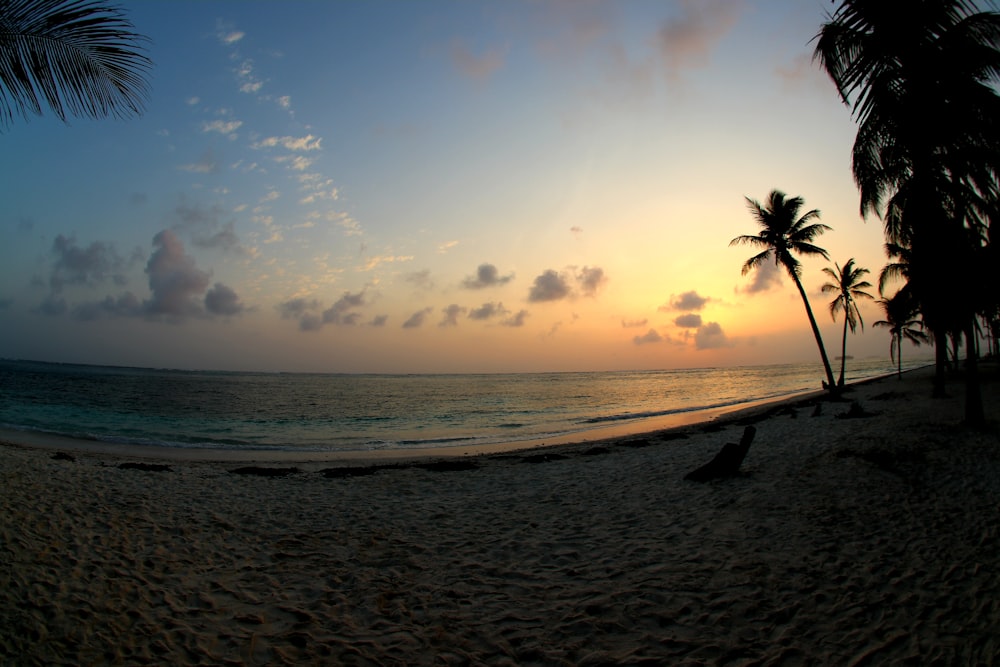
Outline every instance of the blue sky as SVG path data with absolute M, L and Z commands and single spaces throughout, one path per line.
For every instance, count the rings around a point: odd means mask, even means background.
M 833 4 L 826 2 L 732 0 L 428 2 L 131 2 L 123 7 L 137 31 L 150 37 L 151 96 L 140 119 L 60 122 L 51 115 L 16 121 L 2 136 L 5 206 L 0 218 L 0 356 L 58 361 L 195 368 L 380 372 L 576 370 L 692 367 L 816 360 L 818 356 L 797 294 L 787 277 L 739 275 L 750 249 L 727 247 L 733 236 L 756 231 L 743 197 L 764 198 L 773 187 L 801 197 L 835 230 L 819 240 L 841 266 L 850 256 L 876 276 L 883 263 L 880 221 L 861 221 L 849 161 L 855 126 L 825 75 L 811 61 L 811 40 Z M 839 350 L 840 328 L 825 310 L 823 260 L 806 260 L 804 279 L 832 356 Z M 869 326 L 849 343 L 849 354 L 887 355 L 888 336 Z M 865 323 L 880 319 L 876 307 L 864 306 Z

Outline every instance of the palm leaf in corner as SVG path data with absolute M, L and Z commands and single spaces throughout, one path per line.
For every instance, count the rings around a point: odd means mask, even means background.
M 1 0 L 0 5 L 0 130 L 5 130 L 17 115 L 27 119 L 32 115 L 41 115 L 46 105 L 64 122 L 70 116 L 96 118 L 109 117 L 125 118 L 141 115 L 148 93 L 146 75 L 153 64 L 144 53 L 143 44 L 147 38 L 135 32 L 121 10 L 100 0 Z

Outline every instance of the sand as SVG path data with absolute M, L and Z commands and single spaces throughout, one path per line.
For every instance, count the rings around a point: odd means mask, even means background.
M 962 428 L 962 384 L 952 382 L 948 399 L 930 400 L 929 369 L 855 386 L 848 395 L 873 416 L 845 419 L 851 403 L 824 402 L 817 417 L 811 404 L 738 415 L 755 421 L 757 435 L 738 477 L 697 484 L 682 478 L 743 432 L 737 418 L 604 442 L 456 460 L 460 465 L 399 465 L 356 476 L 324 476 L 332 462 L 258 462 L 258 469 L 298 468 L 285 476 L 235 474 L 242 462 L 161 461 L 77 451 L 56 459 L 50 449 L 0 445 L 0 664 L 262 664 L 426 665 L 785 664 L 992 664 L 1000 662 L 1000 376 L 987 365 L 984 393 L 991 428 L 981 433 Z

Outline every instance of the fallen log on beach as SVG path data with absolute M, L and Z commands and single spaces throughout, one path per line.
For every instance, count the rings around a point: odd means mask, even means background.
M 709 462 L 686 475 L 684 479 L 703 482 L 718 478 L 730 477 L 738 474 L 740 466 L 745 458 L 756 432 L 756 428 L 748 425 L 744 430 L 741 440 L 739 444 L 728 443 L 724 445 L 721 451 Z

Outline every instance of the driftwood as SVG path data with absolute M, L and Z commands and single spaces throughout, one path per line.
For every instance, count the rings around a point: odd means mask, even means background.
M 740 466 L 745 458 L 756 432 L 755 426 L 746 426 L 739 444 L 728 443 L 724 445 L 721 451 L 708 463 L 687 474 L 684 479 L 703 482 L 713 479 L 734 476 L 738 474 Z

